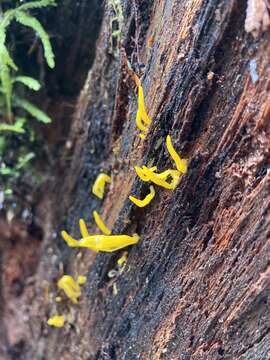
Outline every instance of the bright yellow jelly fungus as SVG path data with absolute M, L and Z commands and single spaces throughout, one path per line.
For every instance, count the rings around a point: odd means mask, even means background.
M 90 236 L 90 235 L 87 228 L 85 221 L 82 219 L 80 219 L 79 222 L 79 226 L 81 235 L 83 238 L 89 236 Z
M 55 316 L 54 316 L 48 319 L 47 324 L 51 326 L 57 327 L 59 328 L 64 326 L 65 321 L 65 317 L 61 315 L 57 315 Z
M 136 233 L 132 236 L 124 235 L 95 235 L 86 237 L 79 240 L 76 240 L 69 235 L 65 230 L 61 232 L 63 238 L 67 243 L 71 247 L 79 247 L 88 248 L 93 251 L 98 252 L 113 252 L 131 245 L 137 244 L 140 239 Z
M 151 184 L 150 189 L 150 193 L 142 200 L 136 198 L 132 196 L 129 196 L 129 198 L 136 206 L 140 207 L 144 207 L 148 205 L 154 197 L 155 195 L 155 190 L 153 186 Z
M 68 298 L 75 304 L 79 303 L 78 302 L 78 298 L 81 296 L 81 292 L 80 287 L 77 283 L 72 277 L 68 275 L 65 275 L 61 277 L 57 284 L 59 288 L 63 290 Z
M 125 250 L 121 257 L 117 260 L 117 264 L 121 267 L 126 263 L 128 255 L 128 252 L 126 251 Z
M 143 133 L 139 135 L 142 139 L 144 139 L 148 130 L 148 128 L 150 125 L 151 124 L 151 120 L 148 115 L 146 111 L 145 106 L 144 98 L 143 87 L 140 85 L 142 84 L 137 84 L 138 88 L 138 108 L 136 116 L 136 125 Z
M 111 230 L 104 224 L 103 220 L 102 220 L 97 212 L 98 211 L 93 211 L 93 216 L 96 223 L 96 224 L 103 234 L 108 235 L 112 234 L 111 233 Z
M 77 240 L 72 237 L 65 231 L 61 231 L 61 235 L 62 237 L 67 243 L 69 247 L 78 247 L 78 240 Z
M 141 117 L 141 118 L 145 124 L 149 125 L 151 124 L 151 120 L 148 115 L 145 108 L 144 95 L 142 86 L 139 86 L 138 89 L 138 107 Z
M 78 275 L 77 283 L 80 285 L 84 285 L 86 283 L 87 279 L 87 277 L 85 276 L 80 275 L 79 277 Z
M 186 159 L 182 159 L 173 147 L 170 135 L 168 135 L 166 139 L 166 143 L 167 149 L 169 153 L 173 159 L 175 163 L 177 170 L 181 173 L 185 174 L 187 170 L 187 161 Z
M 103 199 L 104 195 L 105 184 L 107 183 L 111 184 L 111 177 L 107 175 L 104 173 L 100 173 L 96 179 L 94 184 L 92 188 L 92 190 L 93 194 L 97 196 L 98 198 Z
M 159 186 L 163 187 L 167 189 L 174 190 L 178 184 L 180 179 L 180 172 L 177 170 L 170 169 L 165 171 L 161 173 L 157 173 L 150 168 L 150 169 L 145 166 L 142 167 L 142 168 L 135 166 L 135 170 L 137 174 L 141 179 L 142 180 L 146 182 L 150 181 L 154 183 Z M 170 176 L 171 178 L 172 176 L 172 180 L 170 183 L 165 180 Z

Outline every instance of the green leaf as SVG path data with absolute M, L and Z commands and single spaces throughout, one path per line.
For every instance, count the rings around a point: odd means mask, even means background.
M 21 128 L 23 128 L 25 123 L 27 122 L 27 118 L 18 116 L 16 116 L 15 119 L 15 123 L 16 127 Z
M 6 29 L 9 25 L 16 15 L 18 11 L 24 11 L 32 9 L 36 9 L 49 6 L 55 6 L 58 4 L 53 0 L 41 0 L 39 1 L 32 1 L 25 4 L 23 4 L 18 7 L 14 9 L 8 10 L 4 13 L 4 17 L 1 22 L 0 27 L 0 43 L 1 41 L 1 36 L 3 33 L 3 29 Z
M 25 130 L 23 129 L 24 125 L 27 120 L 26 118 L 22 117 L 16 117 L 15 119 L 15 123 L 13 124 L 6 124 L 4 123 L 0 124 L 0 133 L 1 131 L 3 132 L 8 131 L 18 133 L 25 133 Z
M 54 68 L 55 64 L 54 59 L 54 55 L 48 34 L 44 29 L 41 23 L 34 17 L 28 14 L 21 11 L 16 12 L 16 21 L 17 21 L 25 26 L 32 28 L 39 36 L 42 42 L 44 50 L 44 55 L 46 59 L 47 63 L 50 68 Z
M 19 170 L 25 167 L 29 161 L 31 161 L 35 156 L 36 155 L 32 152 L 31 152 L 27 154 L 19 157 L 18 162 L 17 166 L 16 164 L 16 169 Z
M 23 4 L 16 9 L 15 10 L 23 11 L 27 10 L 40 8 L 50 6 L 57 6 L 57 2 L 54 0 L 42 0 L 38 1 L 35 1 L 29 2 L 25 4 Z
M 26 100 L 16 97 L 15 99 L 14 97 L 14 102 L 16 106 L 21 108 L 28 112 L 30 114 L 39 121 L 47 124 L 52 122 L 52 119 L 41 110 L 31 103 Z
M 25 76 L 17 76 L 12 80 L 13 84 L 15 82 L 19 82 L 23 84 L 29 88 L 35 91 L 36 91 L 40 90 L 41 86 L 41 85 L 38 81 L 31 77 Z
M 8 124 L 0 124 L 0 132 L 6 131 L 10 132 L 21 133 L 21 134 L 26 132 L 25 131 L 22 127 L 17 126 L 16 124 L 12 125 Z
M 0 174 L 3 175 L 7 175 L 5 176 L 9 175 L 13 175 L 17 172 L 15 170 L 9 167 L 3 167 L 1 168 L 0 169 Z
M 5 97 L 6 104 L 7 110 L 7 115 L 10 120 L 12 116 L 11 104 L 12 88 L 12 83 L 11 81 L 9 69 L 7 65 L 3 64 L 1 64 L 0 69 L 0 77 L 2 89 L 4 93 Z
M 6 188 L 4 191 L 4 195 L 8 196 L 13 194 L 13 190 L 10 188 Z
M 7 65 L 11 67 L 13 70 L 17 71 L 18 69 L 16 65 L 13 60 L 9 54 L 7 47 L 6 48 L 5 44 L 2 44 L 2 46 L 0 46 L 0 54 L 1 62 L 2 62 Z

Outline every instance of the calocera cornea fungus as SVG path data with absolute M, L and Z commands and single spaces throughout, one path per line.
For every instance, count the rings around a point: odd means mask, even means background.
M 65 321 L 65 317 L 62 315 L 56 315 L 48 319 L 47 324 L 51 326 L 57 327 L 59 328 L 64 326 Z
M 167 149 L 169 153 L 173 159 L 175 163 L 177 169 L 180 173 L 185 174 L 187 171 L 187 159 L 182 159 L 178 153 L 176 151 L 173 146 L 170 135 L 168 135 L 166 139 L 166 143 Z
M 104 173 L 100 173 L 97 177 L 93 186 L 92 189 L 93 194 L 97 196 L 99 199 L 103 199 L 104 195 L 105 187 L 106 183 L 112 184 L 111 183 L 111 177 Z
M 118 263 L 119 267 L 121 267 L 126 263 L 128 256 L 128 252 L 126 251 L 124 251 L 121 257 L 117 260 L 117 265 Z
M 146 197 L 142 200 L 136 198 L 132 196 L 129 196 L 129 198 L 136 206 L 140 207 L 144 207 L 148 205 L 151 202 L 155 195 L 155 190 L 153 186 L 151 184 L 150 189 L 150 193 L 146 195 Z
M 91 235 L 89 233 L 87 227 L 87 226 L 84 220 L 82 218 L 81 220 L 80 218 L 79 223 L 80 232 L 83 238 Z
M 58 288 L 63 290 L 68 298 L 75 304 L 79 303 L 78 302 L 78 299 L 81 295 L 81 291 L 80 287 L 76 281 L 70 276 L 69 275 L 65 275 L 61 277 L 57 284 Z
M 138 89 L 138 108 L 136 116 L 136 126 L 143 132 L 139 135 L 143 140 L 145 137 L 149 127 L 151 124 L 151 120 L 148 115 L 145 108 L 144 94 L 142 85 L 141 84 L 139 80 L 135 81 Z
M 135 166 L 135 170 L 137 174 L 141 179 L 142 181 L 146 182 L 150 181 L 154 183 L 159 186 L 163 187 L 170 190 L 174 190 L 178 184 L 180 179 L 180 174 L 178 170 L 169 169 L 165 171 L 162 173 L 157 173 L 150 168 L 145 167 L 144 165 L 142 168 Z M 171 182 L 166 181 L 166 180 L 169 176 L 173 179 Z
M 187 160 L 181 158 L 174 148 L 171 139 L 169 134 L 166 139 L 166 144 L 168 151 L 175 163 L 177 170 L 173 169 L 168 169 L 160 173 L 157 173 L 157 167 L 148 168 L 145 166 L 139 167 L 135 165 L 135 171 L 142 181 L 147 182 L 152 182 L 159 186 L 163 187 L 167 189 L 174 190 L 179 183 L 181 175 L 186 173 L 187 169 Z M 168 178 L 173 179 L 168 183 Z
M 83 248 L 87 248 L 95 252 L 113 252 L 131 245 L 137 244 L 140 239 L 136 233 L 132 236 L 124 235 L 94 235 L 85 237 L 79 240 L 77 240 L 70 236 L 65 230 L 61 232 L 63 238 L 67 243 L 70 247 Z
M 98 211 L 93 211 L 93 216 L 96 223 L 96 224 L 103 234 L 107 235 L 111 235 L 111 230 L 106 226 L 101 218 L 97 212 Z
M 78 286 L 79 285 L 84 285 L 86 282 L 87 281 L 87 277 L 82 275 L 79 275 L 77 279 Z

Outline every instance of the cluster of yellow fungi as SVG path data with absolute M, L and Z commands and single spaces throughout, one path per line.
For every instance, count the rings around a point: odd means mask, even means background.
M 65 293 L 66 297 L 70 299 L 73 304 L 78 304 L 78 299 L 79 299 L 81 295 L 81 291 L 80 286 L 81 285 L 85 284 L 87 279 L 85 276 L 79 275 L 77 281 L 75 281 L 71 276 L 67 275 L 63 275 L 58 281 L 57 283 L 58 289 L 63 291 Z M 51 326 L 57 327 L 61 327 L 64 326 L 65 322 L 65 316 L 63 315 L 56 315 L 48 319 L 47 324 Z M 62 300 L 62 296 L 58 296 L 55 298 L 56 302 L 61 302 Z
M 111 235 L 112 231 L 104 223 L 97 211 L 93 211 L 93 217 L 98 228 L 102 234 L 90 235 L 86 224 L 83 219 L 79 219 L 79 226 L 81 238 L 77 240 L 65 231 L 61 232 L 62 237 L 69 247 L 78 248 L 87 248 L 95 252 L 113 252 L 138 243 L 140 237 L 136 234 L 130 235 Z M 169 190 L 174 190 L 179 183 L 181 176 L 187 172 L 187 160 L 182 158 L 176 151 L 172 143 L 171 137 L 168 135 L 166 139 L 166 147 L 175 164 L 176 169 L 168 169 L 160 173 L 155 165 L 149 168 L 143 165 L 143 167 L 135 166 L 135 172 L 143 182 L 151 183 Z M 136 116 L 136 125 L 142 132 L 139 136 L 144 139 L 151 123 L 151 121 L 145 109 L 143 89 L 140 80 L 135 73 L 133 75 L 138 91 L 138 108 Z M 79 276 L 76 282 L 70 275 L 63 275 L 57 284 L 58 288 L 63 291 L 73 304 L 77 304 L 81 294 L 80 286 L 86 282 L 86 276 Z M 104 173 L 100 173 L 97 177 L 92 188 L 92 193 L 100 199 L 104 198 L 106 184 L 111 184 L 111 177 Z M 150 185 L 148 194 L 141 200 L 131 195 L 129 198 L 135 205 L 141 208 L 146 206 L 155 198 L 156 191 L 153 185 Z M 56 327 L 63 327 L 66 318 L 62 315 L 57 315 L 50 318 L 47 322 L 50 325 Z M 120 270 L 127 261 L 128 252 L 126 250 L 117 261 Z M 63 299 L 58 295 L 56 299 L 57 303 Z M 116 283 L 114 291 L 117 293 Z

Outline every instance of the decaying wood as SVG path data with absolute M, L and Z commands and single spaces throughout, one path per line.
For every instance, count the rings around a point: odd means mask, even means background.
M 270 333 L 269 296 L 270 292 L 269 233 L 270 224 L 269 121 L 270 58 L 269 31 L 262 34 L 256 41 L 245 31 L 246 1 L 189 0 L 139 1 L 123 1 L 125 20 L 119 61 L 111 52 L 110 8 L 105 11 L 95 61 L 79 100 L 69 139 L 71 146 L 63 155 L 65 170 L 51 199 L 51 217 L 37 280 L 38 287 L 35 301 L 39 311 L 33 318 L 34 338 L 29 358 L 62 360 L 77 359 L 154 359 L 270 359 Z M 68 249 L 59 236 L 52 238 L 52 229 L 57 232 L 63 227 L 78 237 L 78 219 L 83 216 L 90 223 L 91 231 L 96 231 L 90 216 L 93 209 L 98 209 L 114 233 L 141 234 L 140 244 L 129 249 L 128 261 L 123 271 L 111 279 L 107 273 L 116 267 L 116 260 L 121 254 L 95 254 Z M 143 197 L 148 188 L 135 176 L 134 165 L 153 163 L 162 171 L 173 164 L 166 150 L 165 139 L 169 132 L 178 151 L 189 159 L 188 171 L 175 191 L 158 190 L 154 201 L 144 209 L 136 208 L 128 199 L 130 193 Z M 70 327 L 61 330 L 49 329 L 45 324 L 46 318 L 56 310 L 53 300 L 56 292 L 55 282 L 63 271 L 73 274 L 86 273 L 88 280 L 79 306 L 59 305 L 58 311 L 69 312 Z M 126 55 L 135 71 L 139 72 L 146 96 L 146 106 L 153 121 L 147 138 L 144 142 L 140 139 L 135 125 L 136 103 L 135 87 L 124 65 Z M 90 190 L 94 180 L 100 169 L 112 173 L 113 184 L 103 203 L 95 199 Z M 255 58 L 258 77 L 256 83 L 252 81 L 249 64 Z M 50 285 L 50 298 L 44 300 L 42 284 L 46 280 Z

